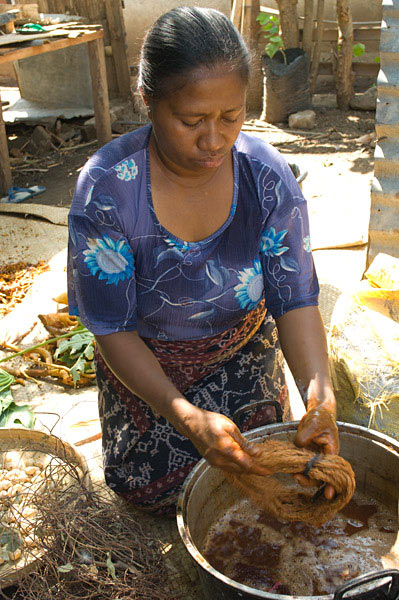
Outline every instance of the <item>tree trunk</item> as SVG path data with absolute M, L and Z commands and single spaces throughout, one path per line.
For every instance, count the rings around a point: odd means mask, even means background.
M 337 51 L 335 55 L 336 65 L 335 63 L 337 105 L 340 110 L 348 110 L 351 97 L 353 92 L 352 69 L 353 45 L 353 28 L 351 12 L 349 0 L 337 0 L 338 41 Z
M 323 37 L 324 25 L 324 12 L 325 0 L 318 0 L 317 9 L 317 16 L 316 14 L 317 23 L 316 40 L 314 49 L 312 57 L 312 62 L 310 72 L 310 85 L 309 83 L 311 97 L 314 94 L 318 72 L 321 50 L 321 46 Z
M 280 23 L 282 38 L 286 49 L 287 48 L 294 48 L 299 46 L 299 33 L 297 13 L 296 6 L 297 8 L 297 0 L 277 0 L 280 16 Z
M 261 52 L 259 48 L 259 39 L 260 27 L 259 23 L 256 19 L 260 12 L 260 0 L 246 0 L 242 5 L 241 32 L 251 53 L 251 74 L 247 92 L 247 107 L 248 111 L 255 111 L 260 112 L 262 108 L 263 80 Z
M 304 11 L 304 22 L 303 33 L 302 48 L 308 56 L 309 66 L 312 58 L 313 36 L 313 0 L 305 0 Z

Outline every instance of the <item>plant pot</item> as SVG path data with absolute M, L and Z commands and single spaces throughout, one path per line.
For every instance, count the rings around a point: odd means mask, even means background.
M 311 100 L 309 86 L 309 68 L 307 56 L 301 48 L 291 48 L 284 51 L 278 51 L 272 59 L 267 55 L 263 57 L 263 64 L 262 68 L 264 85 L 263 98 L 263 110 L 261 119 L 267 122 L 273 123 L 286 121 L 289 115 L 304 110 L 311 108 Z

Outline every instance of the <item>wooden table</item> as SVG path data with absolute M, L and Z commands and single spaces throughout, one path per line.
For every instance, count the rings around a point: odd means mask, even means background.
M 74 30 L 73 37 L 68 37 L 72 32 L 68 30 L 53 32 L 50 37 L 46 34 L 23 35 L 11 34 L 0 37 L 0 65 L 7 62 L 18 60 L 62 49 L 79 44 L 88 43 L 88 49 L 94 110 L 98 143 L 103 145 L 112 139 L 111 125 L 103 39 L 103 30 L 85 30 L 82 25 L 82 32 Z M 12 179 L 6 132 L 0 102 L 0 195 L 7 194 L 12 183 Z M 30 40 L 43 38 L 43 45 L 21 46 L 16 40 L 25 42 Z M 5 45 L 8 38 L 12 44 Z

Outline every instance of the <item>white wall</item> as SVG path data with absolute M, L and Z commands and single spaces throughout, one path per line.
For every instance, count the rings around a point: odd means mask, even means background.
M 382 15 L 382 0 L 351 0 L 350 3 L 353 20 L 357 22 L 376 21 L 381 21 Z M 325 5 L 325 18 L 331 20 L 336 20 L 336 0 L 326 0 Z M 277 4 L 275 0 L 261 0 L 261 6 L 264 8 L 268 7 L 277 9 Z M 298 0 L 297 9 L 298 15 L 303 16 L 304 12 L 304 0 Z M 314 3 L 314 16 L 316 13 L 317 1 L 315 0 Z
M 127 49 L 129 65 L 133 66 L 138 64 L 140 49 L 145 33 L 159 16 L 173 8 L 181 6 L 188 6 L 192 5 L 217 9 L 229 16 L 231 3 L 230 0 L 147 0 L 124 0 L 124 15 L 127 38 L 128 49 Z

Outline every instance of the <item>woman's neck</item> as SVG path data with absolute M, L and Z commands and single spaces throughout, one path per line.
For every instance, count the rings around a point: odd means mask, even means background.
M 209 172 L 201 173 L 196 173 L 190 172 L 180 167 L 168 159 L 162 152 L 157 144 L 155 136 L 151 133 L 148 147 L 150 156 L 154 165 L 162 176 L 167 178 L 170 183 L 176 186 L 187 189 L 197 189 L 207 187 L 215 178 L 217 174 L 221 173 L 224 169 L 225 161 L 218 167 Z

